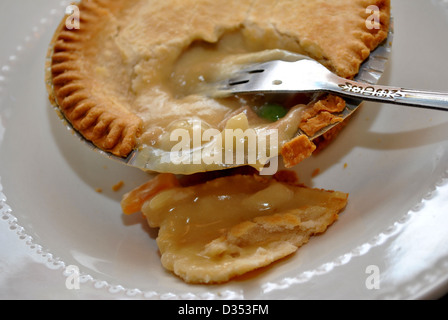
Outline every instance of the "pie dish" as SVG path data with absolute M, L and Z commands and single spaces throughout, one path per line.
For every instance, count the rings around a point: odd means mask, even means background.
M 10 8 L 23 13 L 23 18 L 8 22 L 12 10 L 1 11 L 3 28 L 11 31 L 3 42 L 2 63 L 12 69 L 3 72 L 0 112 L 6 132 L 1 143 L 1 182 L 6 200 L 0 196 L 0 205 L 13 210 L 6 213 L 11 219 L 2 221 L 2 234 L 8 246 L 2 248 L 3 261 L 17 261 L 17 257 L 34 258 L 27 265 L 27 272 L 33 277 L 16 277 L 17 263 L 6 265 L 2 275 L 5 285 L 2 291 L 4 297 L 46 297 L 118 299 L 126 298 L 141 299 L 221 299 L 225 298 L 250 299 L 333 299 L 335 291 L 340 299 L 402 299 L 437 298 L 447 291 L 447 251 L 432 249 L 446 243 L 447 235 L 443 230 L 447 220 L 447 153 L 440 150 L 447 150 L 446 117 L 435 117 L 434 113 L 417 109 L 404 110 L 367 103 L 349 124 L 347 132 L 321 155 L 309 160 L 295 168 L 303 181 L 308 181 L 314 168 L 321 168 L 321 174 L 311 180 L 313 185 L 350 192 L 353 201 L 328 234 L 313 240 L 291 259 L 267 270 L 263 275 L 222 286 L 188 286 L 158 269 L 159 261 L 153 241 L 144 241 L 148 234 L 139 224 L 123 227 L 121 214 L 114 214 L 117 204 L 109 199 L 110 186 L 123 179 L 128 187 L 139 183 L 144 174 L 103 157 L 89 150 L 66 130 L 52 109 L 45 105 L 46 94 L 38 84 L 42 81 L 42 63 L 48 43 L 63 14 L 60 1 L 44 0 L 25 12 L 20 2 L 10 1 Z M 432 39 L 443 39 L 447 18 L 446 3 L 441 0 L 428 2 L 398 0 L 393 3 L 397 13 L 406 13 L 407 19 L 396 18 L 396 37 L 401 39 L 393 49 L 388 72 L 396 82 L 416 87 L 425 86 L 425 73 L 434 70 L 433 89 L 442 90 L 448 65 L 443 63 L 448 47 L 443 45 L 438 51 L 427 50 L 415 55 L 413 77 L 406 70 L 407 59 L 399 58 L 415 51 L 415 38 L 420 38 L 419 48 L 433 48 Z M 79 290 L 68 291 L 64 287 L 63 266 L 77 265 L 82 273 L 91 277 Z M 391 275 L 381 281 L 381 290 L 358 290 L 367 278 L 363 266 L 379 263 L 382 273 Z M 101 257 L 103 263 L 92 265 L 90 259 L 83 260 L 67 247 L 76 247 L 86 257 Z M 39 150 L 31 163 L 17 160 L 26 156 L 39 145 Z M 71 236 L 72 230 L 84 230 L 88 219 L 88 228 L 97 231 Z M 60 267 L 48 266 L 49 252 L 58 260 Z M 31 236 L 33 245 L 44 248 L 43 253 L 29 249 Z M 41 19 L 47 22 L 37 25 L 38 33 L 27 21 L 39 23 Z M 57 193 L 59 201 L 41 201 Z M 23 139 L 23 127 L 34 135 Z M 91 192 L 100 185 L 106 194 Z M 334 268 L 318 268 L 334 262 Z M 425 28 L 413 23 L 420 18 Z M 349 277 L 342 287 L 337 283 Z M 46 289 L 43 293 L 40 286 L 44 281 Z M 47 174 L 46 179 L 38 172 L 59 174 Z M 364 251 L 364 244 L 374 247 Z M 314 259 L 303 259 L 309 253 Z M 30 237 L 23 241 L 23 232 Z M 17 59 L 8 62 L 12 54 Z M 345 260 L 352 252 L 353 259 Z M 435 190 L 433 196 L 424 196 Z M 10 231 L 11 224 L 18 227 Z M 294 283 L 285 281 L 295 279 Z
M 80 134 L 99 148 L 120 157 L 127 157 L 134 149 L 145 150 L 154 160 L 149 170 L 160 172 L 189 173 L 223 169 L 227 166 L 202 164 L 192 169 L 179 168 L 163 160 L 173 147 L 169 134 L 177 128 L 191 129 L 191 119 L 199 120 L 207 128 L 223 130 L 231 118 L 243 114 L 247 119 L 250 128 L 279 128 L 280 152 L 287 167 L 291 167 L 310 155 L 316 149 L 313 143 L 295 135 L 299 128 L 309 132 L 339 120 L 335 114 L 346 106 L 341 98 L 328 96 L 282 101 L 288 112 L 286 116 L 275 122 L 260 118 L 254 111 L 267 101 L 250 101 L 237 97 L 223 101 L 209 98 L 191 91 L 206 79 L 214 79 L 225 71 L 236 61 L 272 57 L 272 51 L 281 57 L 284 51 L 305 55 L 317 60 L 339 75 L 348 78 L 354 78 L 361 64 L 378 45 L 387 37 L 390 18 L 390 1 L 385 0 L 265 1 L 177 1 L 125 0 L 107 1 L 106 0 L 80 1 L 80 29 L 67 30 L 65 17 L 57 29 L 50 47 L 46 81 L 51 101 L 58 107 L 63 115 Z M 372 5 L 377 6 L 380 11 L 378 28 L 367 29 L 365 21 L 369 16 L 365 9 Z M 339 126 L 322 139 L 328 141 L 332 139 L 343 126 Z

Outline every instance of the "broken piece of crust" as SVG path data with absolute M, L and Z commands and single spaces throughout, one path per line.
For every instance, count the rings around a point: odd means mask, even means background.
M 237 175 L 217 179 L 201 184 L 189 187 L 171 188 L 161 192 L 143 204 L 142 211 L 151 227 L 160 228 L 157 240 L 161 255 L 161 260 L 164 267 L 178 276 L 188 283 L 205 284 L 222 283 L 256 269 L 263 267 L 292 254 L 309 241 L 311 236 L 322 233 L 338 219 L 338 214 L 346 207 L 348 195 L 344 193 L 314 189 L 251 175 Z
M 310 103 L 302 116 L 302 120 L 299 127 L 306 135 L 301 135 L 296 137 L 283 145 L 281 152 L 282 157 L 286 168 L 291 168 L 295 166 L 312 155 L 316 149 L 321 150 L 333 140 L 344 127 L 344 119 L 338 116 L 346 107 L 346 102 L 340 97 L 330 95 L 317 101 Z M 333 124 L 338 124 L 316 139 L 312 141 L 307 137 L 312 137 L 321 130 Z

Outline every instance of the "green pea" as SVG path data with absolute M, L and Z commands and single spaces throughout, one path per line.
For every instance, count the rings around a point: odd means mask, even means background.
M 286 116 L 288 112 L 286 108 L 281 105 L 277 104 L 268 103 L 259 108 L 258 112 L 258 116 L 273 122 L 277 121 Z

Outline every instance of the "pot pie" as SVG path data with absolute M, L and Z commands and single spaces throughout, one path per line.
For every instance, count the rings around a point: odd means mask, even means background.
M 97 147 L 118 157 L 128 158 L 136 149 L 151 159 L 148 170 L 158 173 L 152 180 L 124 195 L 121 204 L 124 214 L 142 212 L 151 227 L 160 228 L 157 240 L 163 266 L 188 283 L 222 283 L 251 271 L 268 265 L 292 254 L 313 236 L 325 232 L 336 220 L 347 204 L 348 194 L 304 187 L 288 172 L 281 172 L 272 177 L 260 177 L 256 172 L 242 174 L 221 164 L 177 165 L 163 160 L 173 147 L 170 133 L 179 128 L 191 131 L 198 120 L 201 124 L 201 130 L 214 129 L 219 132 L 227 129 L 278 130 L 279 149 L 271 157 L 281 155 L 286 167 L 292 167 L 311 155 L 317 148 L 331 142 L 346 123 L 336 115 L 346 107 L 343 98 L 331 95 L 274 97 L 256 96 L 213 99 L 200 92 L 204 83 L 220 80 L 247 62 L 259 62 L 275 59 L 298 59 L 302 55 L 315 59 L 340 76 L 350 79 L 357 74 L 361 64 L 378 45 L 387 38 L 390 16 L 390 0 L 164 0 L 83 0 L 78 5 L 81 15 L 80 30 L 66 28 L 64 19 L 55 34 L 49 52 L 46 79 L 50 99 L 78 132 Z M 366 27 L 367 9 L 372 4 L 380 9 L 379 24 L 371 30 Z M 307 138 L 333 122 L 341 124 L 314 142 Z M 173 174 L 187 175 L 191 179 L 186 183 Z M 195 181 L 198 172 L 208 172 L 206 180 L 202 175 Z M 297 136 L 299 130 L 305 134 Z
M 249 128 L 259 131 L 264 128 L 279 130 L 279 147 L 277 153 L 282 155 L 287 167 L 291 167 L 312 154 L 316 147 L 303 136 L 295 137 L 299 128 L 308 135 L 329 124 L 341 121 L 335 114 L 345 108 L 345 100 L 332 96 L 288 99 L 279 103 L 285 108 L 286 116 L 274 121 L 260 117 L 257 111 L 271 101 L 267 98 L 234 97 L 227 99 L 212 99 L 195 91 L 201 84 L 218 78 L 240 63 L 284 58 L 292 53 L 305 55 L 320 62 L 342 77 L 353 78 L 358 72 L 360 65 L 388 35 L 390 0 L 278 0 L 230 0 L 164 0 L 91 0 L 79 2 L 80 29 L 67 29 L 64 19 L 56 32 L 50 49 L 47 82 L 51 100 L 59 107 L 63 115 L 79 133 L 99 148 L 120 157 L 128 157 L 134 149 L 141 150 L 149 158 L 148 171 L 188 174 L 228 168 L 223 165 L 177 166 L 165 160 L 173 145 L 169 135 L 177 128 L 192 129 L 192 120 L 200 121 L 204 129 L 222 130 L 234 116 L 246 116 Z M 365 9 L 373 4 L 380 9 L 380 23 L 377 28 L 369 29 L 365 26 L 369 15 Z

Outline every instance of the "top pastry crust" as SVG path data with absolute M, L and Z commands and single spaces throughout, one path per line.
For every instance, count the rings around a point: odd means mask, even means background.
M 358 72 L 360 65 L 387 36 L 389 24 L 390 0 L 384 0 L 217 0 L 91 0 L 79 2 L 80 16 L 80 29 L 67 30 L 64 19 L 55 34 L 49 53 L 51 59 L 48 66 L 47 83 L 51 99 L 59 106 L 63 114 L 82 135 L 100 148 L 121 157 L 126 157 L 136 148 L 146 145 L 167 148 L 163 144 L 169 130 L 192 118 L 199 119 L 212 128 L 222 129 L 228 119 L 242 110 L 250 117 L 239 100 L 220 101 L 199 95 L 180 94 L 183 84 L 191 80 L 185 74 L 196 75 L 193 67 L 203 56 L 213 62 L 223 57 L 272 49 L 280 49 L 306 55 L 317 60 L 342 77 L 353 78 Z M 295 119 L 294 126 L 312 127 L 318 119 L 336 120 L 320 115 L 335 106 L 344 107 L 340 98 L 326 99 L 317 102 L 326 104 L 314 117 L 314 122 L 305 123 L 312 119 L 309 112 L 297 112 L 293 107 L 286 119 Z M 369 30 L 366 26 L 366 7 L 374 5 L 380 9 L 380 27 Z M 293 136 L 285 136 L 282 147 L 286 146 Z M 315 110 L 316 102 L 311 106 L 303 106 L 303 110 Z M 295 164 L 294 154 L 286 161 L 291 165 Z M 253 127 L 267 124 L 255 119 Z M 209 55 L 210 49 L 220 53 Z M 302 121 L 303 114 L 309 117 Z

